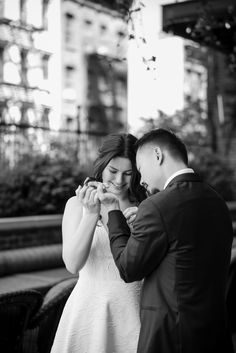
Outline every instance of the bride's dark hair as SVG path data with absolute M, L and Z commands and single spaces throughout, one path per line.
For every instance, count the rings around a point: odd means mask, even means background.
M 112 159 L 116 157 L 122 157 L 127 158 L 130 160 L 132 167 L 132 173 L 130 186 L 129 191 L 129 195 L 130 201 L 137 201 L 138 203 L 145 199 L 146 197 L 145 189 L 140 185 L 140 175 L 136 167 L 136 149 L 135 145 L 137 138 L 131 134 L 110 134 L 107 135 L 98 151 L 98 156 L 94 163 L 94 168 L 93 170 L 94 176 L 98 181 L 102 181 L 102 173 L 103 171 L 110 161 Z

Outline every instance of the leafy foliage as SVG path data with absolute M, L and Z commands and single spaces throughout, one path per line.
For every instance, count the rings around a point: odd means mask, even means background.
M 235 177 L 233 171 L 221 156 L 219 156 L 212 151 L 209 137 L 207 119 L 204 119 L 200 108 L 197 102 L 190 102 L 189 106 L 182 110 L 177 112 L 173 115 L 169 116 L 160 111 L 157 118 L 143 119 L 144 125 L 140 131 L 141 135 L 145 132 L 155 128 L 164 128 L 169 129 L 178 135 L 185 143 L 189 152 L 190 165 L 194 168 L 195 171 L 201 175 L 203 179 L 216 189 L 226 201 L 235 200 L 236 194 L 236 186 Z
M 205 181 L 211 185 L 227 202 L 233 200 L 236 194 L 236 183 L 234 179 L 234 175 L 233 171 L 223 159 L 214 153 L 210 150 L 206 148 L 196 148 L 196 147 L 192 149 L 190 165 L 203 179 Z
M 191 102 L 182 110 L 178 110 L 172 115 L 168 115 L 161 111 L 158 111 L 158 117 L 149 119 L 143 118 L 144 126 L 141 132 L 148 131 L 155 128 L 165 128 L 177 133 L 179 137 L 183 139 L 187 145 L 201 145 L 203 146 L 208 144 L 208 131 L 206 123 L 206 119 L 203 118 L 204 114 L 201 107 L 198 102 Z
M 19 216 L 62 213 L 66 202 L 69 197 L 73 196 L 76 188 L 84 179 L 87 174 L 85 169 L 73 160 L 63 159 L 53 159 L 48 156 L 37 155 L 37 157 L 33 156 L 25 156 L 12 168 L 6 167 L 1 171 L 0 180 L 0 217 L 6 217 Z

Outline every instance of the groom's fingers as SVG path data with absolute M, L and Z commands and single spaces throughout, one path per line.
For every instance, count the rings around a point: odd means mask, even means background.
M 130 217 L 134 214 L 133 210 L 124 210 L 123 213 L 126 219 L 127 218 L 128 219 Z
M 138 208 L 134 206 L 130 207 L 129 207 L 124 210 L 123 213 L 126 218 L 127 219 L 134 215 L 136 216 L 136 214 L 138 210 Z
M 133 215 L 127 219 L 127 223 L 130 224 L 132 224 L 134 221 L 136 217 L 136 215 Z

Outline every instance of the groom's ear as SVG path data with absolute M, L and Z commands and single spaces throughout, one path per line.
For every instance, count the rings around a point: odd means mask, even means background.
M 155 146 L 157 147 L 154 147 L 154 150 L 155 156 L 159 164 L 162 164 L 163 160 L 163 154 L 161 148 L 159 146 Z

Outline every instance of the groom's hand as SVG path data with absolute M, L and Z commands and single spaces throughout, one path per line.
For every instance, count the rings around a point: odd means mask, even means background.
M 106 207 L 108 212 L 114 210 L 120 210 L 119 204 L 119 200 L 118 199 L 113 193 L 107 192 L 106 188 L 105 190 L 102 184 L 99 184 L 97 188 L 97 192 L 98 198 L 102 204 Z
M 124 210 L 123 213 L 126 219 L 128 225 L 131 226 L 133 223 L 136 217 L 137 211 L 138 211 L 138 207 L 134 206 L 130 207 L 129 207 Z

